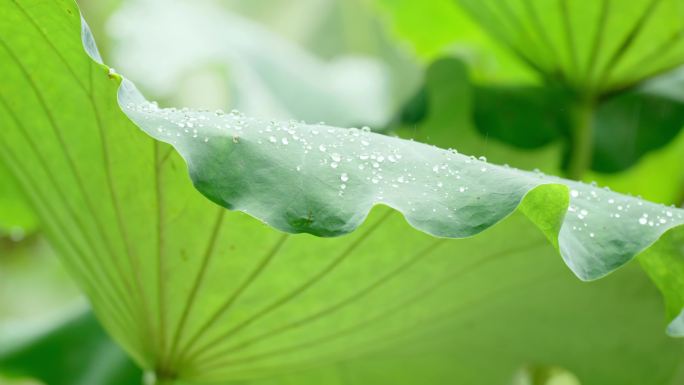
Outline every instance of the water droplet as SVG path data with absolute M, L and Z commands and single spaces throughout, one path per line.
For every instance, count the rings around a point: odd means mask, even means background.
M 574 198 L 578 197 L 579 196 L 579 192 L 578 191 L 573 189 L 573 190 L 570 191 L 570 195 Z
M 342 173 L 340 176 L 341 181 L 346 182 L 349 180 L 348 174 L 346 173 Z
M 288 143 L 289 143 L 287 138 L 283 137 L 281 140 L 282 144 L 284 145 L 288 145 Z
M 277 141 L 277 140 L 274 136 L 270 136 L 269 139 L 270 142 L 272 143 L 276 143 Z
M 642 225 L 646 225 L 648 222 L 647 218 L 646 217 L 642 217 L 639 219 L 639 223 Z
M 337 153 L 334 153 L 330 154 L 331 159 L 335 162 L 340 162 L 341 158 L 341 156 Z

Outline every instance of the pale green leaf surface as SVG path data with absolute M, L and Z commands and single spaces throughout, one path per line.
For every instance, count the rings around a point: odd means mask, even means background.
M 486 229 L 482 235 L 462 240 L 436 238 L 410 228 L 400 214 L 386 208 L 376 208 L 356 232 L 335 238 L 283 234 L 245 214 L 216 207 L 198 194 L 188 180 L 184 163 L 170 148 L 142 133 L 123 116 L 115 98 L 121 80 L 85 55 L 79 38 L 81 30 L 77 8 L 70 2 L 2 1 L 5 23 L 0 24 L 0 63 L 9 83 L 0 90 L 1 156 L 26 189 L 63 261 L 90 298 L 96 314 L 117 342 L 142 366 L 165 379 L 179 378 L 199 382 L 262 377 L 362 355 L 431 325 L 462 321 L 477 304 L 490 305 L 494 312 L 508 294 L 516 296 L 509 304 L 528 304 L 525 287 L 535 287 L 543 278 L 556 282 L 552 270 L 567 275 L 559 261 L 545 254 L 553 251 L 538 228 L 566 253 L 581 251 L 584 243 L 615 259 L 597 272 L 607 272 L 621 258 L 627 259 L 657 239 L 667 226 L 638 224 L 641 209 L 657 218 L 665 208 L 582 185 L 573 185 L 579 194 L 573 202 L 597 217 L 591 225 L 612 226 L 589 242 L 588 230 L 573 232 L 570 225 L 581 222 L 577 210 L 563 221 L 569 199 L 568 188 L 555 179 L 472 161 L 462 168 L 465 180 L 480 172 L 488 176 L 468 188 L 499 189 L 499 208 L 477 203 L 486 197 L 469 191 L 461 213 L 486 214 L 476 225 L 462 219 L 444 222 L 449 235 L 472 235 Z M 359 224 L 377 197 L 372 181 L 357 180 L 360 202 L 347 201 L 338 216 L 321 200 L 337 205 L 341 169 L 308 161 L 303 169 L 323 182 L 310 192 L 283 182 L 297 170 L 291 159 L 281 158 L 282 166 L 273 163 L 273 156 L 295 150 L 298 141 L 276 144 L 253 128 L 234 142 L 232 135 L 187 141 L 196 148 L 246 145 L 261 157 L 234 164 L 238 171 L 251 161 L 256 175 L 272 184 L 272 173 L 281 172 L 279 184 L 261 185 L 285 195 L 275 200 L 246 178 L 252 192 L 273 204 L 272 224 L 283 228 L 339 235 Z M 640 384 L 647 378 L 666 384 L 681 345 L 659 335 L 658 303 L 646 301 L 635 312 L 646 317 L 615 324 L 603 319 L 592 347 L 611 358 L 604 368 L 574 355 L 586 381 Z M 425 157 L 423 162 L 465 162 L 465 158 L 446 151 L 361 132 L 377 150 L 412 150 L 399 161 Z M 598 200 L 609 196 L 634 204 L 624 222 L 610 220 Z M 301 222 L 302 196 L 312 197 L 311 208 L 321 209 L 332 219 Z M 564 352 L 586 352 L 586 346 L 555 344 L 558 354 L 544 357 L 572 370 Z M 438 216 L 412 214 L 409 207 L 401 206 L 416 227 L 435 232 Z M 403 189 L 407 194 L 426 193 L 432 203 L 458 203 L 419 186 Z M 522 355 L 490 372 L 508 376 L 512 365 L 522 366 L 527 358 Z M 325 127 L 319 135 L 334 139 L 351 131 Z M 515 332 L 490 313 L 500 336 Z M 263 208 L 247 196 L 236 207 L 246 204 L 263 214 Z M 285 199 L 292 202 L 290 214 L 276 211 Z M 618 354 L 626 341 L 636 349 L 634 354 Z M 616 254 L 611 241 L 625 244 L 626 254 Z M 391 204 L 404 205 L 409 200 L 394 193 Z M 574 312 L 593 303 L 576 298 Z M 295 126 L 300 135 L 313 135 L 308 126 Z M 577 332 L 596 329 L 595 318 Z M 643 360 L 655 355 L 669 358 L 648 363 Z M 570 296 L 579 281 L 567 281 Z M 502 225 L 486 228 L 512 213 Z M 611 230 L 616 222 L 625 238 Z M 447 168 L 461 169 L 460 163 L 447 163 Z M 513 211 L 524 197 L 522 213 Z M 424 183 L 435 182 L 434 176 L 423 176 Z M 349 169 L 349 177 L 361 175 Z M 352 212 L 355 222 L 344 216 Z
M 160 98 L 189 106 L 198 105 L 208 108 L 236 108 L 248 114 L 284 119 L 295 118 L 317 121 L 324 120 L 334 125 L 365 124 L 385 124 L 394 107 L 397 90 L 392 88 L 390 67 L 372 56 L 336 55 L 328 61 L 272 32 L 269 28 L 213 3 L 180 0 L 169 3 L 162 0 L 142 0 L 128 3 L 111 18 L 110 25 L 115 41 L 113 56 L 118 60 L 112 65 L 133 78 L 141 79 L 139 86 Z M 156 65 L 163 60 L 164 66 Z M 316 11 L 309 12 L 320 17 Z

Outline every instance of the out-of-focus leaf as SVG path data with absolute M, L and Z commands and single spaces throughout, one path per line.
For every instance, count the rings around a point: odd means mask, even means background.
M 454 58 L 444 58 L 436 62 L 455 75 L 450 78 L 446 77 L 429 90 L 427 85 L 434 74 L 428 69 L 426 73 L 426 84 L 401 113 L 401 121 L 405 124 L 417 124 L 429 114 L 428 93 L 446 92 L 450 88 L 454 89 L 450 102 L 453 108 L 472 108 L 473 123 L 483 137 L 524 149 L 536 149 L 555 142 L 568 148 L 572 140 L 571 129 L 572 119 L 571 112 L 574 107 L 574 97 L 562 89 L 549 86 L 501 86 L 474 84 L 469 80 L 461 62 Z M 681 84 L 681 70 L 652 80 L 633 90 L 617 94 L 598 103 L 592 120 L 593 132 L 593 170 L 605 173 L 623 171 L 635 165 L 644 155 L 661 148 L 674 139 L 684 126 L 684 98 L 678 88 Z M 566 149 L 564 158 L 568 158 Z
M 681 81 L 670 75 L 664 76 L 656 87 L 649 85 L 622 94 L 618 92 L 684 63 L 684 46 L 679 35 L 684 26 L 684 6 L 677 0 L 654 1 L 646 0 L 633 1 L 624 6 L 611 1 L 581 1 L 535 2 L 523 0 L 489 1 L 462 0 L 461 4 L 497 40 L 531 68 L 536 70 L 545 82 L 544 86 L 530 86 L 524 78 L 521 84 L 511 83 L 515 69 L 507 66 L 502 70 L 510 76 L 500 76 L 497 80 L 507 79 L 510 86 L 484 84 L 475 86 L 473 108 L 477 125 L 481 132 L 521 148 L 529 148 L 545 144 L 554 138 L 561 139 L 567 148 L 564 158 L 566 163 L 575 151 L 571 146 L 576 135 L 571 126 L 578 98 L 590 99 L 595 108 L 592 126 L 593 134 L 589 166 L 600 172 L 618 172 L 634 165 L 642 155 L 661 147 L 674 138 L 684 124 L 684 110 L 681 100 Z M 461 23 L 463 15 L 448 1 L 437 1 L 416 11 L 411 3 L 388 1 L 384 8 L 389 10 L 396 28 L 419 47 L 431 45 L 424 43 L 428 36 L 438 47 L 465 40 L 481 50 L 491 52 L 501 61 L 509 57 L 491 48 L 492 42 L 481 37 L 478 28 L 466 21 Z M 472 61 L 466 53 L 458 52 L 458 56 L 474 65 L 475 76 L 478 80 L 485 64 Z M 574 90 L 566 99 L 553 97 L 563 87 Z M 435 18 L 449 19 L 448 23 L 435 22 Z M 444 52 L 428 48 L 429 52 Z M 602 97 L 609 94 L 613 96 L 607 99 Z
M 493 36 L 529 66 L 537 71 L 546 79 L 552 82 L 560 81 L 583 94 L 597 95 L 636 84 L 652 76 L 684 64 L 684 41 L 680 38 L 684 22 L 684 5 L 678 0 L 637 0 L 618 3 L 610 0 L 556 1 L 500 0 L 459 0 L 460 4 Z
M 590 173 L 586 178 L 597 181 L 599 184 L 611 186 L 614 190 L 641 196 L 650 200 L 667 204 L 673 204 L 681 206 L 684 201 L 684 165 L 681 161 L 684 150 L 684 130 L 682 130 L 676 138 L 663 148 L 649 153 L 640 159 L 638 163 L 629 169 L 619 173 L 608 174 Z
M 557 294 L 573 295 L 581 285 L 550 254 L 559 232 L 564 255 L 584 255 L 582 246 L 597 247 L 598 256 L 613 256 L 617 246 L 604 241 L 626 242 L 624 258 L 655 241 L 665 226 L 638 224 L 641 209 L 656 218 L 662 207 L 636 200 L 575 183 L 571 198 L 560 180 L 548 177 L 549 184 L 527 192 L 543 180 L 542 176 L 485 164 L 431 147 L 359 132 L 359 142 L 368 137 L 370 149 L 395 144 L 397 150 L 417 150 L 394 160 L 407 162 L 422 153 L 426 161 L 463 162 L 464 179 L 477 182 L 466 188 L 514 189 L 496 199 L 503 204 L 489 211 L 479 202 L 486 196 L 470 192 L 464 206 L 472 212 L 473 221 L 462 221 L 464 234 L 485 230 L 474 225 L 476 214 L 486 213 L 483 224 L 514 209 L 525 194 L 521 209 L 477 237 L 457 240 L 437 238 L 411 228 L 402 216 L 387 208 L 375 208 L 360 229 L 344 237 L 330 238 L 283 234 L 245 214 L 216 207 L 194 190 L 187 177 L 184 163 L 172 149 L 141 132 L 125 117 L 115 99 L 121 79 L 84 54 L 79 36 L 83 30 L 89 54 L 99 58 L 73 3 L 29 0 L 2 2 L 0 66 L 8 81 L 0 90 L 0 154 L 27 189 L 67 267 L 82 286 L 106 329 L 143 368 L 155 371 L 162 381 L 187 380 L 201 383 L 255 379 L 367 355 L 443 324 L 453 335 L 487 315 L 500 336 L 518 336 L 510 325 L 527 325 L 530 306 L 539 309 L 540 322 L 582 327 L 566 334 L 568 343 L 558 344 L 546 334 L 537 341 L 554 352 L 533 349 L 586 381 L 642 384 L 646 379 L 666 384 L 677 361 L 682 345 L 659 334 L 659 308 L 652 298 L 637 306 L 639 317 L 592 318 L 607 306 L 581 299 L 569 301 L 565 315 L 548 306 L 533 306 L 530 290 L 546 302 L 554 299 L 545 283 L 571 285 Z M 264 156 L 249 169 L 272 182 L 268 173 L 282 171 L 281 185 L 265 185 L 285 194 L 270 197 L 275 209 L 290 199 L 294 210 L 303 207 L 299 195 L 337 199 L 343 162 L 332 168 L 332 142 L 327 165 L 306 162 L 308 175 L 319 176 L 322 184 L 293 192 L 294 159 L 284 156 L 277 166 L 269 156 L 301 145 L 289 131 L 275 132 L 277 123 L 261 145 L 251 140 L 262 137 L 254 120 L 245 119 L 242 135 L 199 135 L 201 115 L 218 123 L 238 116 L 210 116 L 189 111 L 180 133 L 190 140 L 198 128 L 197 146 L 248 146 Z M 482 354 L 478 364 L 494 377 L 507 378 L 530 358 L 518 351 L 534 344 L 509 344 L 513 350 L 500 366 Z M 470 357 L 478 343 L 469 333 L 449 342 L 441 332 L 434 339 Z M 635 204 L 616 228 L 606 219 L 608 203 L 601 198 Z M 421 355 L 408 344 L 404 353 L 427 372 L 431 364 L 448 370 L 443 354 L 415 361 Z M 428 229 L 437 221 L 429 209 L 422 218 L 405 211 Z M 434 204 L 443 196 L 427 187 L 414 186 L 409 192 L 424 191 Z M 460 380 L 443 371 L 428 380 L 438 384 Z M 321 126 L 319 135 L 330 137 L 350 131 Z M 306 138 L 314 133 L 308 126 L 295 124 L 292 130 Z M 583 223 L 580 214 L 597 227 L 592 241 L 592 228 L 571 229 Z M 591 358 L 586 356 L 586 346 L 572 343 L 592 340 Z M 570 199 L 577 208 L 562 222 Z M 496 313 L 504 303 L 516 307 L 505 314 Z M 245 168 L 252 152 L 232 167 Z M 514 322 L 497 322 L 511 314 L 520 317 Z M 581 321 L 566 316 L 574 313 L 591 318 Z M 389 154 L 381 166 L 393 171 Z M 322 230 L 340 231 L 324 220 Z M 607 357 L 605 365 L 595 366 L 596 357 Z M 453 182 L 439 166 L 445 185 Z M 323 202 L 311 202 L 311 207 L 326 207 Z M 305 230 L 312 224 L 294 221 Z M 611 289 L 612 296 L 627 294 Z M 375 185 L 356 181 L 360 187 Z M 349 201 L 342 208 L 356 207 Z
M 622 171 L 634 165 L 644 155 L 651 151 L 661 148 L 674 139 L 684 126 L 684 100 L 682 75 L 684 71 L 679 70 L 648 82 L 636 89 L 618 94 L 599 104 L 593 121 L 594 139 L 594 155 L 592 168 L 599 172 L 615 172 Z
M 219 108 L 229 106 L 254 115 L 285 119 L 291 118 L 330 122 L 334 124 L 385 124 L 394 108 L 395 98 L 407 92 L 392 88 L 392 84 L 403 84 L 410 89 L 412 85 L 410 72 L 403 71 L 405 77 L 394 83 L 390 82 L 391 71 L 387 65 L 373 57 L 356 55 L 336 56 L 331 61 L 320 58 L 260 25 L 211 2 L 143 0 L 128 3 L 112 17 L 110 27 L 116 42 L 114 52 L 118 68 L 142 80 L 141 86 L 154 92 L 164 100 L 176 95 L 176 101 L 191 105 Z M 162 67 L 156 65 L 159 59 L 166 64 Z
M 393 127 L 400 135 L 445 148 L 455 148 L 464 153 L 483 155 L 495 163 L 507 163 L 520 168 L 538 168 L 549 173 L 557 173 L 560 169 L 560 163 L 562 151 L 561 145 L 557 142 L 523 151 L 501 140 L 497 140 L 498 135 L 510 135 L 504 122 L 491 110 L 489 119 L 503 132 L 490 133 L 490 128 L 476 126 L 474 122 L 475 98 L 474 86 L 469 78 L 468 70 L 461 60 L 451 57 L 444 57 L 434 62 L 426 69 L 425 82 L 419 97 L 413 99 L 406 109 L 411 111 L 412 121 L 406 118 L 398 119 L 403 126 Z M 534 121 L 537 116 L 529 116 L 533 127 L 544 127 L 546 123 Z
M 0 351 L 0 374 L 12 377 L 37 379 L 48 385 L 119 385 L 123 384 L 134 385 L 142 383 L 142 372 L 128 358 L 123 351 L 109 339 L 90 312 L 83 312 L 41 335 L 36 336 L 21 345 L 10 349 L 4 345 Z
M 473 113 L 474 123 L 482 135 L 488 135 L 493 139 L 502 141 L 523 149 L 538 148 L 568 136 L 571 122 L 568 113 L 569 97 L 565 91 L 548 87 L 534 86 L 515 87 L 495 86 L 473 86 Z
M 82 300 L 77 289 L 62 267 L 46 240 L 35 234 L 21 241 L 0 240 L 0 334 L 1 346 L 6 348 L 12 341 L 49 326 L 56 320 L 63 318 L 63 312 L 77 305 L 82 305 Z
M 435 0 L 422 3 L 418 8 L 413 0 L 374 0 L 378 7 L 386 15 L 388 26 L 399 38 L 408 42 L 417 55 L 429 63 L 445 55 L 456 55 L 474 68 L 474 76 L 479 80 L 515 82 L 520 81 L 525 83 L 538 82 L 533 73 L 493 39 L 477 24 L 472 21 L 470 16 L 453 0 Z

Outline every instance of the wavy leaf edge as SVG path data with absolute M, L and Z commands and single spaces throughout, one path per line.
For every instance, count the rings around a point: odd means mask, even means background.
M 206 181 L 196 176 L 197 168 L 187 150 L 147 128 L 129 106 L 132 100 L 156 108 L 156 103 L 150 103 L 137 89 L 135 85 L 103 62 L 90 29 L 81 12 L 81 37 L 84 50 L 93 61 L 101 65 L 109 76 L 119 81 L 117 99 L 122 112 L 142 131 L 158 140 L 172 145 L 187 164 L 190 177 L 198 191 L 214 202 L 229 209 L 243 212 L 281 231 L 291 233 L 309 233 L 316 236 L 338 236 L 352 232 L 362 224 L 375 206 L 384 205 L 400 212 L 406 221 L 417 230 L 436 237 L 453 238 L 465 238 L 474 236 L 503 221 L 518 210 L 531 220 L 554 246 L 573 273 L 583 282 L 599 279 L 613 272 L 633 259 L 640 256 L 671 232 L 684 232 L 684 209 L 657 204 L 614 192 L 608 189 L 543 174 L 537 171 L 529 172 L 506 166 L 491 165 L 484 160 L 464 156 L 452 150 L 446 150 L 424 144 L 374 133 L 366 134 L 398 142 L 408 142 L 413 145 L 429 147 L 434 151 L 461 157 L 466 163 L 475 162 L 479 165 L 534 180 L 519 196 L 512 208 L 506 210 L 487 226 L 475 228 L 467 233 L 444 233 L 418 221 L 399 205 L 378 200 L 364 208 L 360 214 L 340 225 L 329 234 L 321 234 L 306 226 L 297 226 L 290 222 L 268 222 L 269 217 L 239 205 L 224 201 L 202 189 Z M 587 261 L 577 257 L 588 250 L 575 248 L 579 239 L 570 235 L 578 227 L 573 218 L 581 220 L 585 218 L 582 198 L 590 200 L 604 198 L 621 212 L 625 209 L 617 204 L 623 201 L 663 213 L 664 217 L 648 219 L 647 213 L 637 216 L 631 225 L 643 229 L 654 229 L 646 240 L 622 255 L 613 263 L 595 267 L 588 266 Z M 684 337 L 684 307 L 680 313 L 670 318 L 666 331 L 672 337 Z M 618 232 L 624 235 L 623 239 L 611 240 L 620 244 L 629 240 L 628 232 Z M 593 232 L 585 240 L 597 242 Z M 613 219 L 622 218 L 618 212 L 609 215 Z M 321 126 L 336 131 L 349 129 Z M 555 201 L 555 209 L 550 203 Z M 308 128 L 316 126 L 301 125 Z M 599 261 L 593 256 L 593 262 Z M 234 136 L 228 140 L 235 141 Z

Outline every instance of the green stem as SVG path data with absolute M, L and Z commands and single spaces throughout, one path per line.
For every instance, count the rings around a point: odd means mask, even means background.
M 571 114 L 572 124 L 571 138 L 572 142 L 568 172 L 568 177 L 576 180 L 580 180 L 591 166 L 593 155 L 593 129 L 592 125 L 595 109 L 595 105 L 592 99 L 587 98 L 581 100 L 578 104 L 574 106 Z
M 145 372 L 143 376 L 142 383 L 144 385 L 173 385 L 176 383 L 176 379 L 172 376 L 168 376 L 162 371 L 150 371 Z
M 676 202 L 678 203 L 676 205 L 682 208 L 684 208 L 684 183 L 682 183 L 682 187 L 680 192 L 679 197 Z

